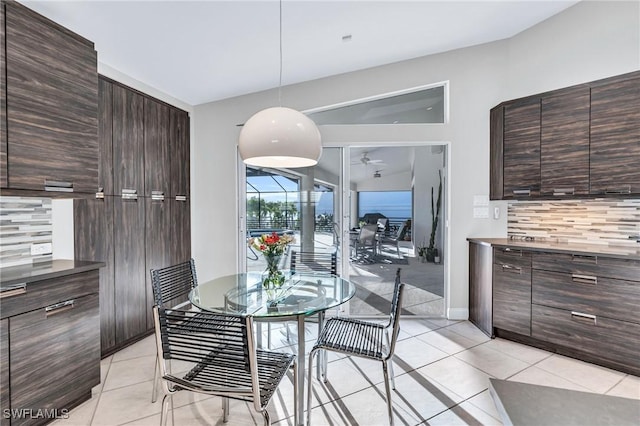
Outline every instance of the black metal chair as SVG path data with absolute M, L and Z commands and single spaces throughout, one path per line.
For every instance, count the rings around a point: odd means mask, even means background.
M 179 391 L 188 391 L 223 397 L 223 422 L 227 422 L 229 410 L 228 399 L 236 399 L 253 403 L 254 409 L 262 415 L 266 426 L 271 425 L 267 406 L 289 369 L 293 369 L 294 397 L 294 415 L 297 408 L 297 397 L 298 391 L 296 387 L 297 365 L 295 355 L 284 353 L 257 350 L 253 330 L 253 320 L 251 316 L 175 310 L 154 306 L 155 335 L 158 353 L 161 354 L 160 368 L 164 395 L 162 405 L 160 424 L 165 426 L 168 415 L 168 397 Z M 178 360 L 189 363 L 193 367 L 181 377 L 173 375 L 167 365 L 169 360 Z
M 356 238 L 352 240 L 352 248 L 355 252 L 355 258 L 359 259 L 363 250 L 365 253 L 361 257 L 373 263 L 377 250 L 378 243 L 377 236 L 377 232 L 378 228 L 377 224 L 368 224 L 361 226 L 360 231 Z M 367 251 L 370 251 L 371 255 L 370 257 L 365 256 Z
M 152 287 L 154 298 L 154 304 L 161 307 L 179 309 L 190 305 L 188 298 L 189 293 L 197 284 L 197 279 L 194 259 L 188 261 L 162 268 L 150 270 Z M 154 376 L 152 395 L 152 402 L 156 402 L 157 396 L 158 370 L 158 362 L 156 362 Z
M 401 269 L 399 267 L 396 273 L 395 284 L 388 324 L 386 325 L 355 319 L 335 317 L 328 320 L 322 330 L 316 343 L 309 354 L 308 375 L 307 425 L 311 425 L 312 379 L 312 368 L 314 355 L 319 351 L 332 351 L 354 356 L 381 361 L 385 380 L 386 397 L 388 408 L 389 423 L 393 426 L 393 415 L 391 393 L 391 388 L 395 389 L 392 359 L 399 330 L 399 321 L 404 289 L 404 285 L 400 280 Z M 327 382 L 327 370 L 325 365 L 323 369 L 324 382 Z
M 328 273 L 333 275 L 337 275 L 337 254 L 334 252 L 308 252 L 291 250 L 290 270 L 293 275 L 300 272 L 315 272 Z

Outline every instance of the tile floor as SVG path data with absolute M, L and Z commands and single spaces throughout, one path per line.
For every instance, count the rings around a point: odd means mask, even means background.
M 467 321 L 456 322 L 445 320 L 403 318 L 395 357 L 396 389 L 393 399 L 396 424 L 407 425 L 497 425 L 501 423 L 488 390 L 488 381 L 490 377 L 603 394 L 640 399 L 640 378 L 501 339 L 491 340 Z M 102 383 L 94 388 L 92 399 L 71 411 L 68 419 L 56 421 L 57 426 L 78 425 L 159 425 L 160 401 L 154 404 L 150 402 L 155 356 L 154 340 L 151 336 L 103 360 L 101 365 Z M 314 380 L 312 425 L 351 425 L 374 426 L 387 424 L 383 377 L 379 363 L 333 355 L 329 359 L 329 383 L 324 385 Z M 220 399 L 181 392 L 174 397 L 175 424 L 179 426 L 202 425 L 222 425 Z M 292 425 L 293 389 L 291 380 L 285 379 L 269 408 L 273 423 L 279 425 Z M 231 412 L 228 425 L 262 425 L 262 417 L 254 413 L 246 403 L 231 400 Z M 288 351 L 282 328 L 272 327 L 272 345 Z M 310 325 L 307 337 L 311 345 L 315 337 L 314 327 Z

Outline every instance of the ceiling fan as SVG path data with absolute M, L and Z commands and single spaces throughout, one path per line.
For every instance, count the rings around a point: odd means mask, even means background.
M 386 165 L 383 161 L 384 160 L 376 159 L 372 159 L 368 157 L 368 152 L 363 152 L 361 158 L 351 163 L 355 165 L 358 164 L 362 164 L 366 166 L 370 164 L 375 164 L 383 166 Z

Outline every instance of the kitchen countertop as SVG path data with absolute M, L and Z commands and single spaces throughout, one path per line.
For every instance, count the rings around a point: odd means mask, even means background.
M 490 245 L 496 247 L 515 247 L 535 251 L 540 251 L 566 253 L 581 253 L 589 255 L 620 258 L 627 259 L 640 260 L 640 244 L 635 244 L 639 247 L 629 246 L 621 246 L 579 243 L 558 242 L 546 240 L 538 241 L 531 241 L 518 239 L 500 238 L 467 238 L 468 241 L 480 244 Z
M 29 283 L 93 270 L 105 266 L 105 262 L 78 261 L 74 260 L 54 260 L 34 265 L 24 265 L 4 268 L 0 268 L 0 283 L 3 285 L 9 285 L 21 283 Z
M 504 425 L 568 425 L 610 425 L 614 426 L 631 425 L 637 425 L 640 414 L 640 401 L 638 400 L 531 384 L 495 379 L 491 378 L 489 389 L 499 414 Z

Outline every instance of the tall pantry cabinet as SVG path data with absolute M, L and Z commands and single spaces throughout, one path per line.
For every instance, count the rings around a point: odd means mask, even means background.
M 100 192 L 92 200 L 76 200 L 75 212 L 76 258 L 104 261 L 108 264 L 100 278 L 100 295 L 102 350 L 104 356 L 146 335 L 153 327 L 151 312 L 153 301 L 149 270 L 188 260 L 190 255 L 189 184 L 189 114 L 102 76 L 99 80 L 99 139 L 101 163 L 99 169 Z

